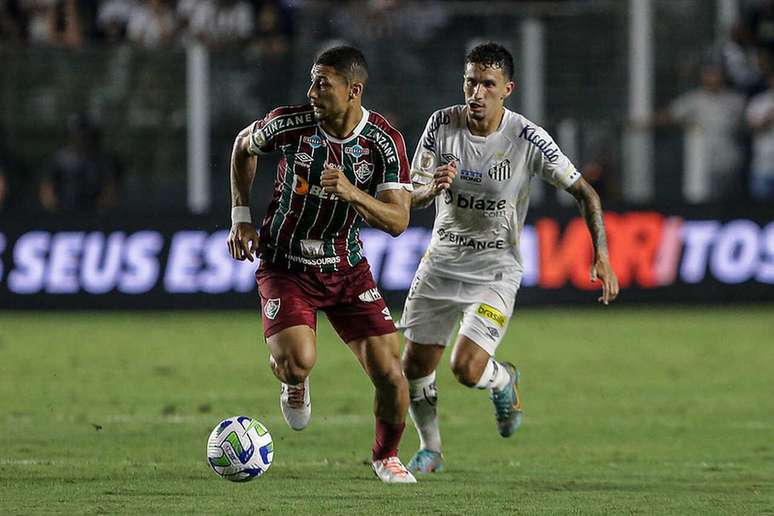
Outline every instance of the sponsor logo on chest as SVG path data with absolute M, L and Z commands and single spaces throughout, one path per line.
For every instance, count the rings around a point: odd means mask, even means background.
M 346 147 L 344 151 L 346 154 L 352 156 L 355 160 L 359 160 L 362 156 L 368 156 L 370 153 L 370 149 L 362 147 L 358 144 L 350 147 Z
M 482 182 L 483 175 L 480 171 L 464 169 L 460 169 L 460 179 L 467 182 L 479 184 Z
M 489 199 L 470 194 L 461 193 L 457 194 L 449 190 L 444 190 L 444 200 L 445 204 L 452 204 L 459 208 L 481 211 L 485 217 L 493 217 L 504 216 L 507 205 L 507 199 Z
M 319 135 L 315 134 L 310 136 L 303 136 L 302 139 L 303 142 L 308 144 L 312 149 L 316 149 L 324 145 L 324 141 Z

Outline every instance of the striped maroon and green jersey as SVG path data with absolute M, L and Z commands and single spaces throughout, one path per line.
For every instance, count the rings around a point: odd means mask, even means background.
M 363 109 L 363 117 L 351 135 L 342 140 L 327 134 L 317 122 L 309 105 L 276 108 L 263 119 L 255 122 L 251 128 L 250 150 L 254 155 L 280 151 L 282 155 L 277 171 L 272 199 L 260 228 L 260 258 L 292 270 L 330 272 L 348 269 L 363 260 L 363 251 L 359 233 L 362 218 L 350 204 L 325 191 L 319 186 L 325 162 L 340 166 L 351 183 L 374 197 L 380 192 L 391 189 L 412 189 L 404 137 L 380 115 Z

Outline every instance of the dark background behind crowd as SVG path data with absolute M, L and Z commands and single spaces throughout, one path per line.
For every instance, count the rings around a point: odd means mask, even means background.
M 276 105 L 303 103 L 313 54 L 341 41 L 361 46 L 373 71 L 364 104 L 386 115 L 405 132 L 410 155 L 429 115 L 439 107 L 460 102 L 462 61 L 466 50 L 483 39 L 499 40 L 511 49 L 517 61 L 516 82 L 520 84 L 521 22 L 529 14 L 545 22 L 545 116 L 539 122 L 556 136 L 559 127 L 570 127 L 576 133 L 575 145 L 560 143 L 609 204 L 621 201 L 622 137 L 632 126 L 655 128 L 656 202 L 736 204 L 749 201 L 771 203 L 774 191 L 774 0 L 740 1 L 738 21 L 719 32 L 715 2 L 700 0 L 655 0 L 655 112 L 648 120 L 627 119 L 628 2 L 599 0 L 554 2 L 457 2 L 401 0 L 323 1 L 299 0 L 0 0 L 0 210 L 4 215 L 26 211 L 95 212 L 114 210 L 157 212 L 186 210 L 187 50 L 197 42 L 209 49 L 212 210 L 225 210 L 227 203 L 227 165 L 232 137 L 241 128 Z M 711 188 L 686 188 L 682 170 L 686 139 L 698 134 L 703 138 L 697 148 Z M 523 93 L 518 88 L 508 106 L 519 112 Z M 258 181 L 271 182 L 270 164 Z M 548 194 L 542 202 L 557 202 Z

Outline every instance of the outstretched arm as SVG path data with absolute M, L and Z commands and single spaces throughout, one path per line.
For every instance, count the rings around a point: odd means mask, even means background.
M 600 199 L 593 187 L 581 177 L 566 190 L 576 198 L 579 205 L 580 211 L 584 218 L 591 235 L 594 251 L 594 256 L 591 271 L 591 281 L 602 280 L 602 296 L 597 300 L 607 305 L 617 297 L 619 290 L 618 280 L 615 273 L 610 264 L 602 210 Z
M 257 254 L 259 240 L 256 228 L 250 218 L 250 191 L 255 175 L 257 163 L 257 157 L 249 152 L 250 142 L 250 127 L 244 129 L 237 135 L 232 150 L 230 169 L 230 182 L 232 205 L 232 224 L 228 240 L 228 246 L 230 254 L 234 259 L 241 261 L 247 259 L 253 262 L 253 254 Z

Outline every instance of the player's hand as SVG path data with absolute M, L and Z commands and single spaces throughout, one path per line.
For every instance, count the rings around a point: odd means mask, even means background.
M 359 189 L 350 182 L 343 171 L 339 166 L 328 163 L 326 163 L 321 178 L 321 186 L 326 193 L 335 194 L 340 200 L 351 202 Z
M 457 165 L 455 160 L 436 168 L 433 176 L 432 191 L 433 195 L 437 196 L 445 190 L 448 190 L 451 186 L 457 173 Z
M 246 259 L 250 261 L 254 261 L 253 255 L 258 255 L 259 236 L 254 223 L 237 223 L 232 225 L 227 243 L 231 257 L 234 259 L 242 261 Z
M 617 277 L 606 256 L 597 257 L 591 269 L 591 281 L 593 282 L 599 279 L 602 283 L 602 296 L 598 298 L 598 301 L 606 305 L 613 301 L 617 296 L 619 292 L 619 287 Z

